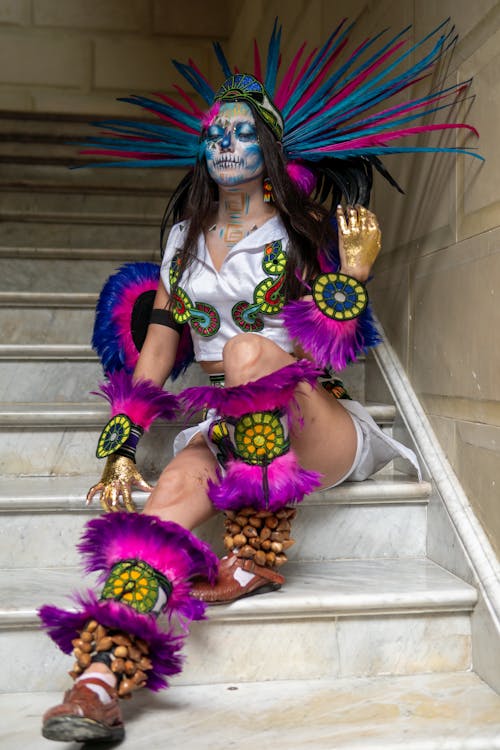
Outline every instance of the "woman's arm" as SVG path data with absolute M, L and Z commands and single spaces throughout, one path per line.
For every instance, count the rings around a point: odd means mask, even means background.
M 133 376 L 134 381 L 141 379 L 149 380 L 161 387 L 169 376 L 174 364 L 180 336 L 177 330 L 166 325 L 151 323 L 148 328 L 147 334 Z M 164 284 L 160 278 L 154 304 L 153 309 L 166 310 L 169 300 Z
M 131 393 L 136 385 L 141 389 L 149 384 L 147 394 L 143 393 L 142 398 L 157 399 L 158 395 L 154 392 L 155 386 L 161 389 L 170 373 L 174 363 L 180 336 L 176 329 L 160 323 L 156 323 L 148 325 L 148 330 L 132 379 L 126 389 Z M 136 509 L 132 499 L 132 489 L 137 488 L 145 492 L 150 492 L 152 487 L 145 482 L 135 463 L 135 445 L 132 453 L 126 456 L 122 451 L 112 453 L 108 456 L 101 480 L 90 489 L 87 495 L 87 504 L 91 503 L 95 496 L 99 495 L 102 508 L 106 512 L 115 512 L 123 509 L 132 512 Z M 166 310 L 169 299 L 163 283 L 160 278 L 153 309 Z M 132 416 L 124 409 L 125 416 Z M 168 398 L 168 393 L 163 394 Z

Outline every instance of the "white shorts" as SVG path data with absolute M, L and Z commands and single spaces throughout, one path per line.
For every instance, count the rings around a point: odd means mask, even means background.
M 342 405 L 351 416 L 357 433 L 357 448 L 353 463 L 346 475 L 337 481 L 332 487 L 347 481 L 362 481 L 368 478 L 381 469 L 392 460 L 399 457 L 406 459 L 414 466 L 420 480 L 421 474 L 415 453 L 410 449 L 382 431 L 361 403 L 346 399 L 338 399 L 338 403 Z M 174 440 L 173 451 L 175 455 L 189 444 L 196 435 L 202 434 L 210 450 L 217 456 L 218 448 L 210 439 L 208 435 L 210 426 L 216 415 L 213 410 L 205 420 L 180 432 Z

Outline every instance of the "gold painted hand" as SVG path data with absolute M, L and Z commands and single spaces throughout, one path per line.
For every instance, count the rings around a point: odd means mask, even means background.
M 131 495 L 132 489 L 136 488 L 146 492 L 151 492 L 153 488 L 144 480 L 132 459 L 117 454 L 113 454 L 108 457 L 100 482 L 89 489 L 86 501 L 87 505 L 91 504 L 96 494 L 100 493 L 100 502 L 104 512 L 119 512 L 123 510 L 130 512 L 135 512 L 136 508 Z
M 340 271 L 362 282 L 366 281 L 370 274 L 373 264 L 381 249 L 381 232 L 375 214 L 362 206 L 347 206 L 346 214 L 340 205 L 336 211 L 339 234 L 339 250 L 341 262 Z

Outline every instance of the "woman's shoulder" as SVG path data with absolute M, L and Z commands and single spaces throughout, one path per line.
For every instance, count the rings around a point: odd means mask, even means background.
M 163 263 L 166 260 L 170 261 L 177 252 L 183 248 L 189 225 L 189 220 L 183 220 L 172 225 L 168 235 L 163 256 Z
M 189 219 L 183 220 L 173 224 L 170 230 L 167 241 L 167 245 L 171 240 L 185 237 L 189 227 L 190 221 Z

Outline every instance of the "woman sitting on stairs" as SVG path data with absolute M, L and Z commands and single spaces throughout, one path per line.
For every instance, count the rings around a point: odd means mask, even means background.
M 373 165 L 394 184 L 376 156 L 386 148 L 373 139 L 374 123 L 367 127 L 358 93 L 364 79 L 327 88 L 337 37 L 296 73 L 298 57 L 276 88 L 279 35 L 274 28 L 265 79 L 256 65 L 256 76 L 232 73 L 219 47 L 217 53 L 227 78 L 215 94 L 195 67 L 176 65 L 210 106 L 206 113 L 183 91 L 189 109 L 163 96 L 162 102 L 140 101 L 170 122 L 157 128 L 113 124 L 113 139 L 94 139 L 103 146 L 97 153 L 126 153 L 138 165 L 152 161 L 176 167 L 190 151 L 193 168 L 172 197 L 166 217 L 176 220 L 167 241 L 158 283 L 148 264 L 135 264 L 111 278 L 102 293 L 94 338 L 108 378 L 100 388 L 111 405 L 111 419 L 99 439 L 97 455 L 108 459 L 101 481 L 89 491 L 89 502 L 98 494 L 105 514 L 87 524 L 80 547 L 88 571 L 99 571 L 103 590 L 79 597 L 77 612 L 44 606 L 39 614 L 50 635 L 65 652 L 75 649 L 74 686 L 44 717 L 43 735 L 51 740 L 120 740 L 124 733 L 118 699 L 143 686 L 156 690 L 181 669 L 180 651 L 191 620 L 202 618 L 206 603 L 229 603 L 243 596 L 281 587 L 295 506 L 310 491 L 368 477 L 398 455 L 416 463 L 415 454 L 382 432 L 360 404 L 351 400 L 334 374 L 379 340 L 364 287 L 380 248 L 380 231 L 374 214 L 367 209 Z M 153 489 L 143 481 L 134 461 L 138 438 L 155 418 L 195 413 L 205 408 L 204 419 L 176 436 L 173 457 Z M 162 389 L 167 377 L 186 368 L 192 343 L 194 357 L 213 384 L 187 389 L 177 397 Z M 191 531 L 219 511 L 225 513 L 225 557 L 220 561 Z M 139 357 L 129 328 L 138 308 L 139 292 L 147 296 L 157 286 L 149 326 Z M 142 513 L 137 513 L 130 495 L 134 487 L 151 493 Z M 347 135 L 336 137 L 332 124 L 338 111 L 351 120 Z M 388 109 L 381 121 L 386 139 L 394 137 Z M 390 79 L 385 97 L 398 90 Z

